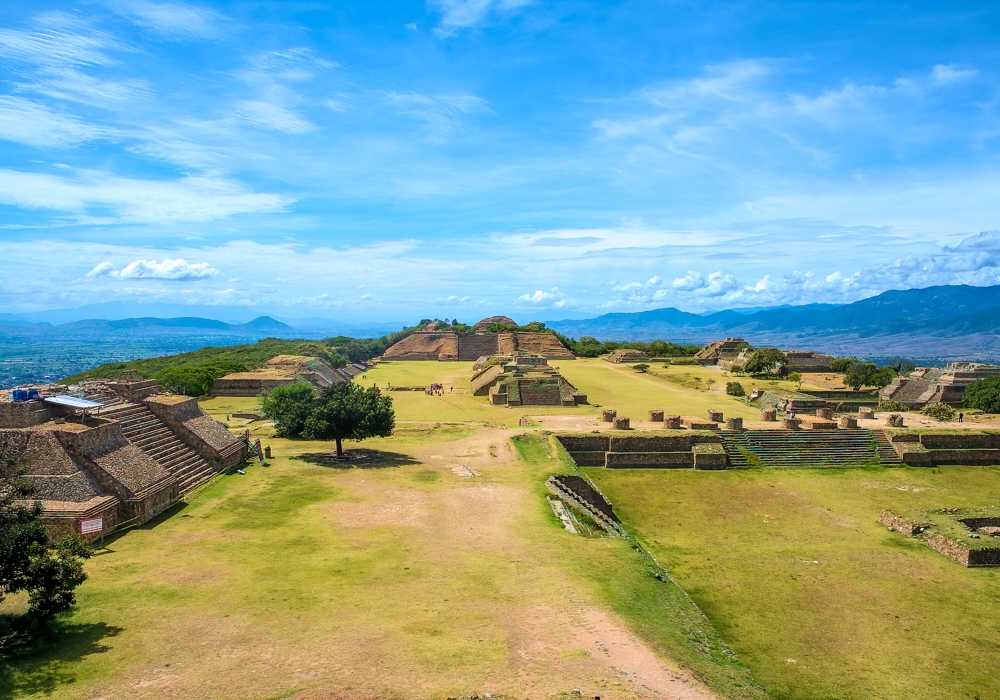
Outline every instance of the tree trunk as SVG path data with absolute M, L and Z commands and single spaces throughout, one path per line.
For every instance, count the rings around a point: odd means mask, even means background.
M 342 442 L 342 438 L 339 437 L 335 438 L 336 442 L 337 452 L 337 458 L 343 458 L 344 454 L 343 455 Z

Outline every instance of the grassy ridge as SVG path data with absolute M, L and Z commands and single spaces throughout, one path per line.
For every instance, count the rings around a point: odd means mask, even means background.
M 216 365 L 223 362 L 241 362 L 251 369 L 260 367 L 275 356 L 284 354 L 312 356 L 327 359 L 336 353 L 334 347 L 319 341 L 266 338 L 252 344 L 217 347 L 206 347 L 196 351 L 167 356 L 123 362 L 105 364 L 84 372 L 65 378 L 63 382 L 72 384 L 87 379 L 112 379 L 120 377 L 127 372 L 133 372 L 144 378 L 150 378 L 163 369 L 178 367 L 202 367 Z

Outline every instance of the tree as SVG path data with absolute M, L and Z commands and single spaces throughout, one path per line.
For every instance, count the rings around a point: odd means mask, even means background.
M 29 608 L 25 616 L 17 621 L 20 632 L 28 632 L 39 627 L 75 603 L 74 589 L 86 579 L 82 561 L 91 555 L 87 544 L 77 535 L 66 535 L 55 544 L 51 545 L 41 519 L 41 501 L 29 502 L 33 490 L 23 477 L 26 469 L 4 455 L 4 450 L 0 447 L 0 603 L 7 595 L 25 592 L 29 594 Z
M 760 348 L 753 351 L 750 355 L 744 367 L 745 371 L 752 374 L 769 374 L 775 370 L 779 364 L 787 363 L 787 356 L 777 348 Z
M 277 387 L 264 396 L 262 403 L 262 409 L 265 416 L 274 422 L 276 433 L 279 437 L 291 437 L 298 436 L 302 431 L 313 409 L 315 396 L 313 388 L 308 384 L 301 381 L 288 385 Z
M 870 374 L 866 383 L 868 385 L 880 389 L 890 384 L 896 376 L 896 372 L 891 366 L 885 366 L 877 369 Z
M 363 388 L 351 381 L 321 390 L 300 434 L 309 439 L 336 440 L 338 458 L 343 456 L 342 441 L 346 439 L 358 441 L 373 437 L 386 437 L 392 434 L 394 427 L 394 412 L 392 398 L 382 394 L 378 387 Z
M 637 363 L 631 366 L 635 371 L 639 372 L 644 373 L 649 369 L 649 364 L 645 363 Z
M 847 369 L 852 365 L 861 361 L 856 358 L 850 357 L 852 358 L 836 358 L 831 363 L 831 370 L 837 373 L 846 373 Z
M 711 378 L 706 381 L 707 389 L 708 390 L 710 391 L 712 387 L 716 382 L 716 380 Z
M 339 350 L 347 357 L 351 363 L 363 363 L 372 357 L 367 348 L 358 341 L 352 341 Z
M 970 383 L 966 388 L 962 405 L 966 408 L 978 409 L 986 413 L 1000 413 L 1000 377 L 991 377 Z
M 745 369 L 744 365 L 740 364 L 734 364 L 730 367 L 729 371 L 733 374 L 737 376 L 741 376 L 745 374 Z
M 787 375 L 786 379 L 792 382 L 797 383 L 797 389 L 801 389 L 801 385 L 803 380 L 802 374 L 798 372 L 792 372 Z
M 907 374 L 917 368 L 916 365 L 911 361 L 901 357 L 897 357 L 889 361 L 888 366 L 894 371 L 896 375 L 902 375 Z
M 874 380 L 874 376 L 878 369 L 874 363 L 857 361 L 849 365 L 845 373 L 845 383 L 856 391 L 865 385 L 870 385 Z
M 726 387 L 726 394 L 731 396 L 742 397 L 746 395 L 745 390 L 741 382 L 736 381 L 727 382 Z
M 182 366 L 163 369 L 155 375 L 156 381 L 163 387 L 172 393 L 190 396 L 202 396 L 208 394 L 211 390 L 215 377 L 207 368 L 201 367 Z

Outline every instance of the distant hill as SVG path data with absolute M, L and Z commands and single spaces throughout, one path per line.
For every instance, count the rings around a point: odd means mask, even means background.
M 245 336 L 258 336 L 262 333 L 292 334 L 296 331 L 290 326 L 265 315 L 248 322 L 236 324 L 216 320 L 194 317 L 164 318 L 145 317 L 114 320 L 90 319 L 60 324 L 54 326 L 47 323 L 32 324 L 24 321 L 0 321 L 3 325 L 15 327 L 21 332 L 65 336 L 90 335 L 94 333 L 111 334 L 131 334 L 137 331 L 160 334 L 181 333 L 215 334 Z
M 661 338 L 682 342 L 702 342 L 719 337 L 740 336 L 755 344 L 772 344 L 871 356 L 882 354 L 904 354 L 923 357 L 995 358 L 1000 356 L 1000 286 L 980 287 L 965 285 L 951 285 L 908 290 L 894 290 L 847 305 L 815 304 L 770 309 L 748 314 L 726 311 L 700 316 L 669 308 L 633 313 L 612 313 L 591 319 L 551 322 L 547 325 L 563 334 L 575 337 L 593 336 L 601 340 L 645 340 Z

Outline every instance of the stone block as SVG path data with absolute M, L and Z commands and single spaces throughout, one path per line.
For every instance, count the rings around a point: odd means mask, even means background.
M 709 420 L 716 423 L 723 422 L 723 412 L 712 409 L 708 409 L 707 416 Z
M 613 422 L 618 412 L 614 409 L 604 409 L 602 412 L 602 422 Z
M 899 414 L 890 414 L 885 421 L 885 425 L 888 427 L 902 428 L 904 425 L 903 416 Z
M 664 410 L 660 409 L 649 410 L 649 421 L 654 422 L 663 422 L 664 418 Z
M 719 426 L 717 422 L 707 420 L 691 416 L 683 416 L 681 419 L 681 424 L 686 428 L 692 430 L 717 430 Z
M 849 416 L 840 416 L 838 420 L 838 427 L 842 429 L 856 429 L 858 426 L 857 419 Z
M 816 417 L 828 420 L 833 420 L 833 410 L 829 408 L 821 408 L 816 410 Z
M 664 427 L 668 429 L 681 429 L 681 416 L 677 415 L 672 415 L 664 417 Z
M 761 420 L 767 422 L 773 422 L 777 421 L 777 413 L 776 409 L 772 408 L 761 409 Z
M 613 421 L 613 428 L 617 430 L 630 430 L 630 422 L 629 418 L 625 417 L 615 417 Z
M 704 470 L 715 470 L 726 469 L 728 465 L 728 458 L 722 445 L 720 444 L 698 444 L 693 447 L 692 451 L 694 455 L 694 468 Z
M 733 417 L 726 420 L 726 430 L 739 431 L 743 430 L 743 418 L 739 417 Z
M 858 411 L 858 419 L 874 419 L 874 409 L 870 407 L 860 407 Z
M 783 427 L 790 430 L 798 430 L 802 420 L 795 418 L 787 418 L 787 417 L 782 420 Z

